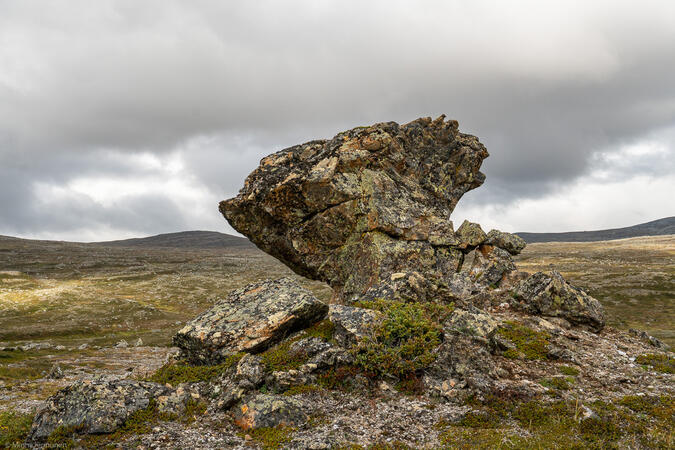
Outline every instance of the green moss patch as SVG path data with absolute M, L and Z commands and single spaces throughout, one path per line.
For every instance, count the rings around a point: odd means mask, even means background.
M 439 431 L 439 439 L 443 445 L 452 448 L 512 448 L 525 449 L 560 448 L 672 448 L 673 439 L 672 420 L 675 413 L 675 398 L 671 396 L 652 397 L 628 396 L 614 403 L 597 401 L 587 406 L 595 413 L 588 418 L 585 406 L 578 402 L 561 400 L 550 403 L 542 400 L 519 401 L 490 397 L 482 402 L 469 401 L 473 409 L 458 423 L 439 422 L 435 428 Z
M 539 332 L 514 321 L 507 321 L 497 330 L 497 334 L 511 342 L 515 346 L 502 353 L 505 357 L 513 359 L 521 358 L 531 360 L 542 360 L 547 359 L 548 348 L 550 335 L 544 332 Z
M 208 381 L 224 373 L 229 369 L 238 363 L 244 354 L 238 353 L 230 356 L 223 364 L 211 366 L 196 366 L 180 363 L 166 364 L 145 380 L 164 384 L 169 384 L 173 386 L 183 383 L 192 383 Z
M 384 319 L 375 331 L 374 336 L 363 341 L 353 350 L 357 365 L 365 371 L 379 376 L 386 375 L 404 379 L 418 371 L 427 367 L 435 360 L 436 356 L 433 351 L 440 343 L 442 331 L 442 322 L 449 316 L 453 309 L 452 305 L 446 305 L 435 303 L 408 303 L 383 300 L 360 302 L 356 306 L 377 310 L 384 314 Z
M 278 449 L 283 447 L 292 440 L 295 428 L 284 426 L 278 426 L 276 427 L 263 427 L 250 430 L 246 432 L 266 450 L 271 449 Z
M 579 369 L 578 369 L 574 367 L 564 365 L 559 367 L 559 370 L 561 374 L 572 376 L 576 376 L 580 373 Z
M 642 365 L 646 369 L 650 368 L 659 372 L 671 374 L 675 373 L 675 359 L 665 354 L 644 354 L 637 357 L 635 363 Z
M 14 411 L 4 411 L 0 413 L 0 448 L 10 448 L 15 444 L 19 445 L 24 441 L 28 434 L 33 420 L 33 415 L 25 414 Z

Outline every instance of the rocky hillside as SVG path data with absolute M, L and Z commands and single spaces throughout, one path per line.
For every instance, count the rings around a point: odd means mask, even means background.
M 177 353 L 161 369 L 142 379 L 101 378 L 76 382 L 52 396 L 34 418 L 27 441 L 30 445 L 54 444 L 85 447 L 258 448 L 670 448 L 673 443 L 675 358 L 659 340 L 635 329 L 628 333 L 608 328 L 602 304 L 582 290 L 568 283 L 557 271 L 530 273 L 519 271 L 512 258 L 526 246 L 519 236 L 494 230 L 485 233 L 478 223 L 464 222 L 456 230 L 449 217 L 461 195 L 485 181 L 478 169 L 488 153 L 476 137 L 460 133 L 456 121 L 422 118 L 405 125 L 388 122 L 346 131 L 329 140 L 312 142 L 283 150 L 262 160 L 237 197 L 220 203 L 220 210 L 236 230 L 300 274 L 328 283 L 334 291 L 331 303 L 323 302 L 289 278 L 260 281 L 235 290 L 181 328 L 172 339 Z
M 536 233 L 520 232 L 516 234 L 522 238 L 528 243 L 543 242 L 590 242 L 621 239 L 644 236 L 675 235 L 675 216 L 673 216 L 641 224 L 628 227 L 604 230 L 554 233 Z

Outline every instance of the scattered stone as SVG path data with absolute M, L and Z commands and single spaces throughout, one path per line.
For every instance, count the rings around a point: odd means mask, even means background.
M 278 280 L 268 280 L 248 285 L 231 293 L 226 300 L 221 301 L 189 323 L 174 336 L 173 343 L 180 348 L 183 357 L 194 364 L 216 364 L 225 360 L 228 356 L 238 352 L 260 353 L 282 339 L 289 333 L 306 328 L 323 319 L 328 311 L 328 306 L 316 299 L 313 295 L 290 278 L 283 278 Z
M 115 348 L 127 348 L 129 345 L 127 341 L 123 339 L 122 338 L 115 346 Z
M 650 335 L 644 331 L 630 328 L 629 331 L 630 334 L 637 337 L 643 341 L 648 343 L 654 347 L 664 350 L 669 350 L 669 346 L 658 339 Z
M 512 255 L 518 255 L 526 246 L 526 242 L 519 236 L 515 234 L 504 232 L 494 229 L 487 234 L 487 237 L 485 243 L 491 245 L 492 245 L 507 251 Z
M 61 368 L 58 364 L 54 364 L 51 368 L 47 376 L 47 378 L 52 379 L 61 379 L 65 376 Z
M 298 400 L 292 397 L 279 395 L 259 394 L 251 399 L 243 403 L 237 409 L 235 416 L 235 422 L 241 429 L 245 430 L 256 429 L 265 427 L 288 426 L 298 426 L 304 424 L 308 419 L 307 413 L 305 415 L 303 404 Z
M 77 427 L 81 433 L 98 434 L 113 432 L 134 412 L 148 407 L 151 400 L 168 393 L 169 389 L 157 383 L 141 382 L 130 380 L 95 380 L 93 381 L 78 381 L 58 392 L 47 400 L 46 404 L 36 415 L 28 438 L 28 442 L 43 442 L 58 426 L 69 427 Z
M 392 274 L 408 270 L 418 271 L 428 276 L 442 277 L 457 258 L 448 248 L 458 243 L 448 217 L 464 193 L 481 185 L 485 177 L 478 169 L 489 153 L 476 137 L 458 132 L 457 121 L 446 121 L 442 115 L 439 119 L 422 118 L 405 125 L 390 122 L 361 127 L 340 133 L 331 140 L 313 141 L 277 152 L 263 159 L 259 167 L 250 174 L 237 197 L 221 202 L 220 210 L 234 228 L 251 239 L 259 248 L 279 259 L 299 274 L 326 282 L 336 290 L 336 299 L 348 299 L 389 278 Z
M 84 350 L 88 348 L 88 344 L 86 343 L 84 343 L 77 347 L 78 349 L 79 350 Z
M 350 347 L 361 341 L 365 338 L 373 335 L 375 329 L 381 322 L 383 318 L 383 314 L 378 311 L 368 309 L 338 305 L 330 305 L 329 314 L 329 319 L 335 326 L 334 338 L 338 344 L 344 347 Z
M 143 340 L 139 337 L 135 343 L 134 346 L 137 347 L 142 347 L 144 345 Z
M 603 309 L 600 303 L 580 289 L 568 284 L 558 272 L 554 270 L 549 275 L 542 272 L 537 272 L 521 283 L 515 291 L 516 306 L 532 314 L 540 314 L 546 316 L 561 317 L 572 323 L 586 325 L 596 332 L 601 330 L 604 326 L 605 322 Z

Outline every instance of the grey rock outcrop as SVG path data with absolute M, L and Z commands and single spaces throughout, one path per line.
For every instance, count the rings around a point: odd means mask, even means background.
M 28 438 L 28 442 L 41 442 L 46 440 L 57 427 L 76 428 L 82 433 L 96 434 L 111 433 L 121 426 L 130 415 L 137 411 L 148 407 L 151 400 L 170 393 L 171 389 L 156 383 L 127 380 L 111 381 L 95 380 L 93 381 L 78 381 L 60 391 L 48 399 L 45 406 L 36 415 Z
M 234 291 L 225 299 L 190 322 L 175 335 L 173 340 L 174 344 L 181 349 L 182 356 L 193 364 L 217 364 L 225 360 L 228 356 L 239 352 L 260 353 L 283 338 L 289 333 L 306 328 L 323 319 L 328 311 L 328 306 L 317 299 L 308 291 L 289 278 L 275 279 L 251 284 Z
M 593 331 L 599 331 L 604 327 L 605 321 L 602 305 L 595 299 L 582 290 L 567 283 L 558 271 L 553 270 L 549 275 L 542 272 L 537 272 L 519 284 L 514 293 L 516 301 L 515 305 L 531 314 L 564 318 L 573 324 L 589 326 Z

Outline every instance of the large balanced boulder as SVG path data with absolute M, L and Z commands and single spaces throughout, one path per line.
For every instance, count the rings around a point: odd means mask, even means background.
M 564 318 L 574 324 L 585 325 L 596 331 L 601 330 L 605 325 L 604 311 L 600 302 L 579 288 L 573 286 L 566 282 L 559 272 L 554 270 L 549 274 L 538 272 L 521 282 L 514 293 L 517 306 L 531 314 Z
M 382 280 L 388 280 L 391 274 L 410 270 L 424 273 L 428 277 L 441 277 L 456 270 L 461 262 L 450 214 L 464 193 L 481 185 L 486 177 L 478 170 L 489 153 L 476 137 L 459 132 L 457 121 L 446 121 L 443 115 L 437 119 L 423 118 L 404 125 L 388 122 L 342 132 L 330 140 L 317 140 L 285 149 L 264 158 L 257 169 L 249 175 L 238 196 L 220 203 L 220 210 L 234 228 L 249 238 L 261 249 L 279 259 L 299 274 L 329 283 L 335 290 L 337 299 L 351 300 Z
M 142 382 L 131 380 L 95 380 L 91 381 L 78 381 L 58 392 L 47 400 L 45 405 L 36 415 L 28 438 L 29 442 L 43 442 L 59 427 L 70 430 L 76 430 L 80 433 L 95 434 L 111 433 L 119 427 L 135 412 L 149 407 L 151 401 L 170 394 L 170 389 L 158 383 Z
M 180 348 L 182 357 L 194 364 L 217 364 L 226 360 L 228 356 L 239 352 L 256 353 L 262 352 L 292 332 L 306 328 L 323 319 L 328 311 L 328 305 L 320 301 L 310 292 L 303 288 L 290 278 L 283 278 L 253 283 L 232 292 L 226 299 L 219 302 L 183 327 L 173 338 L 174 345 Z

